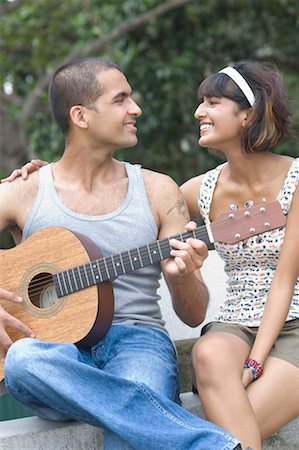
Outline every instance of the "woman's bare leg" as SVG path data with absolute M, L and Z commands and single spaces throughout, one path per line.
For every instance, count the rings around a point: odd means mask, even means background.
M 285 361 L 275 357 L 269 357 L 264 365 L 264 372 L 261 378 L 249 385 L 246 391 L 254 411 L 261 431 L 262 439 L 267 438 L 299 415 L 299 368 Z
M 241 381 L 244 363 L 249 353 L 250 349 L 249 345 L 240 338 L 232 334 L 224 332 L 214 332 L 204 336 L 195 344 L 192 354 L 192 360 L 195 376 L 196 384 L 207 419 L 229 432 L 240 440 L 244 449 L 249 447 L 255 450 L 261 450 L 261 437 L 259 427 L 252 407 Z

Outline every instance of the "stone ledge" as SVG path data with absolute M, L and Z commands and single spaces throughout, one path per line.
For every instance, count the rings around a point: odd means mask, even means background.
M 277 433 L 267 439 L 263 444 L 263 450 L 299 450 L 299 416 L 297 418 L 284 427 Z M 182 406 L 184 407 L 194 414 L 200 417 L 204 418 L 204 413 L 198 397 L 189 391 L 188 393 L 181 394 Z
M 103 434 L 102 429 L 85 424 L 73 421 L 65 422 L 58 422 L 42 420 L 36 417 L 28 417 L 28 418 L 9 420 L 0 423 L 0 450 L 93 450 L 99 450 L 103 449 Z
M 0 450 L 99 450 L 103 449 L 103 434 L 102 429 L 85 424 L 73 421 L 67 422 L 58 422 L 42 420 L 36 417 L 30 417 L 28 418 L 18 419 L 6 421 L 0 423 Z M 278 433 L 268 439 L 263 446 L 263 450 L 299 450 L 299 417 L 285 427 Z M 182 404 L 184 407 L 197 416 L 204 417 L 203 411 L 197 396 L 189 392 L 181 394 Z

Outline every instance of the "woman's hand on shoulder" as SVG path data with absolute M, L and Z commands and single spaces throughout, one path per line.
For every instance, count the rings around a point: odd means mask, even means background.
M 1 179 L 1 183 L 10 182 L 14 181 L 17 177 L 22 177 L 23 181 L 27 179 L 30 173 L 37 171 L 39 168 L 48 164 L 48 162 L 38 159 L 33 159 L 24 165 L 19 169 L 15 169 L 8 177 Z

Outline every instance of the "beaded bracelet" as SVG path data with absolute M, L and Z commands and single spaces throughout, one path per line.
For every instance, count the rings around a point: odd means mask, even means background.
M 257 380 L 262 374 L 263 372 L 263 366 L 257 361 L 252 358 L 248 358 L 245 362 L 244 368 L 247 368 L 251 370 L 253 377 L 253 381 Z

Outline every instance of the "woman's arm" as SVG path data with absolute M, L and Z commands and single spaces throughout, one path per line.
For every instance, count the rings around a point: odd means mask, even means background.
M 294 287 L 299 274 L 299 236 L 298 229 L 299 207 L 299 187 L 297 187 L 287 219 L 286 232 L 276 270 L 270 288 L 262 320 L 253 346 L 249 357 L 257 361 L 263 365 L 286 320 L 292 300 L 294 292 Z M 245 369 L 243 375 L 243 383 L 246 387 L 253 379 L 250 370 Z

